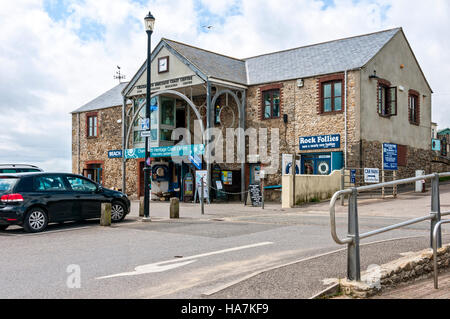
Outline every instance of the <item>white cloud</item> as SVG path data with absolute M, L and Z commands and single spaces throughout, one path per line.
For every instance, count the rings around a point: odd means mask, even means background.
M 441 128 L 450 125 L 450 114 L 446 109 L 450 92 L 446 77 L 450 72 L 450 42 L 447 35 L 450 30 L 450 4 L 448 0 L 434 0 L 431 6 L 429 2 L 417 0 L 335 0 L 335 4 L 324 9 L 324 1 L 303 0 L 227 1 L 199 1 L 212 15 L 207 22 L 215 26 L 207 32 L 200 27 L 205 19 L 196 9 L 194 0 L 153 0 L 143 5 L 133 0 L 71 0 L 71 14 L 64 19 L 52 20 L 44 9 L 43 1 L 33 0 L 2 1 L 0 46 L 0 133 L 3 137 L 0 142 L 0 162 L 29 160 L 70 172 L 71 134 L 71 119 L 70 112 L 117 84 L 113 77 L 116 65 L 120 65 L 129 80 L 145 60 L 146 50 L 146 35 L 143 28 L 143 19 L 150 8 L 156 19 L 153 47 L 162 36 L 240 58 L 350 36 L 402 26 L 427 78 L 435 92 L 433 110 L 433 120 L 438 122 Z M 102 27 L 93 37 L 80 37 L 84 24 L 92 22 Z

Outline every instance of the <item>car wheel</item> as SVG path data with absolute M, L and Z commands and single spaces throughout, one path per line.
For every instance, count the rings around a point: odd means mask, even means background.
M 0 225 L 0 231 L 2 231 L 6 230 L 9 226 L 10 225 Z
M 118 202 L 113 202 L 111 208 L 111 221 L 114 222 L 119 222 L 123 220 L 125 218 L 126 214 L 126 210 L 124 205 Z
M 25 231 L 33 233 L 40 232 L 44 230 L 47 226 L 48 222 L 48 218 L 46 213 L 43 209 L 39 208 L 32 208 L 26 215 L 23 225 Z

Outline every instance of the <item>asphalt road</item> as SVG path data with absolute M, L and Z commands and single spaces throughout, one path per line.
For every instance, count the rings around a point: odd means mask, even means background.
M 178 220 L 170 220 L 164 217 L 165 204 L 159 204 L 153 207 L 153 213 L 160 216 L 150 223 L 143 223 L 135 216 L 130 216 L 127 221 L 110 227 L 100 227 L 96 221 L 51 226 L 47 232 L 36 234 L 27 234 L 17 227 L 0 233 L 0 298 L 238 298 L 308 298 L 325 288 L 322 279 L 345 275 L 345 252 L 329 253 L 345 247 L 336 245 L 331 238 L 326 203 L 306 206 L 296 209 L 282 210 L 273 205 L 263 212 L 256 208 L 247 208 L 242 212 L 229 205 L 208 206 L 207 215 L 185 217 Z M 391 201 L 370 201 L 361 204 L 360 223 L 361 232 L 398 222 L 427 211 L 430 197 L 409 195 L 405 200 Z M 403 229 L 383 234 L 365 242 L 404 237 L 424 236 L 424 237 L 371 245 L 361 249 L 363 266 L 397 258 L 401 252 L 426 248 L 428 243 L 429 223 L 422 223 Z M 345 207 L 337 211 L 338 233 L 344 234 L 347 227 Z M 441 191 L 441 204 L 450 203 L 450 188 Z M 322 257 L 304 260 L 321 254 L 327 254 Z M 293 265 L 276 268 L 289 263 Z

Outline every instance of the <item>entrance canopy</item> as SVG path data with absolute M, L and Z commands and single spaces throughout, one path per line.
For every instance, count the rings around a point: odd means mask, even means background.
M 179 152 L 179 156 L 186 156 L 190 149 L 198 150 L 203 147 L 201 152 L 191 152 L 197 155 L 207 155 L 203 148 L 212 139 L 208 129 L 222 123 L 220 119 L 222 108 L 227 107 L 230 113 L 229 99 L 235 109 L 232 124 L 245 130 L 245 122 L 244 113 L 247 87 L 244 61 L 228 57 L 166 39 L 162 39 L 152 53 L 151 60 L 151 88 L 150 115 L 151 131 L 150 135 L 151 157 L 156 158 Z M 122 116 L 123 132 L 123 154 L 129 154 L 128 158 L 136 158 L 143 147 L 136 144 L 136 136 L 147 129 L 136 120 L 140 118 L 145 121 L 145 104 L 147 84 L 147 63 L 144 63 L 122 92 L 124 99 Z M 180 148 L 179 143 L 170 139 L 172 131 L 182 126 L 184 121 L 186 129 L 191 132 L 193 127 L 190 123 L 192 119 L 200 120 L 201 126 L 205 125 L 206 135 L 202 137 L 203 144 L 199 145 L 195 137 L 191 144 Z M 242 162 L 242 191 L 245 187 L 245 164 Z M 221 95 L 226 102 L 225 106 L 215 105 Z M 238 150 L 241 158 L 245 158 L 245 147 Z M 211 163 L 207 162 L 208 175 L 211 179 Z M 124 156 L 123 172 L 125 173 L 127 156 Z M 132 100 L 133 107 L 127 108 L 127 100 Z M 125 189 L 125 174 L 123 174 L 123 189 Z M 133 147 L 129 141 L 133 136 Z

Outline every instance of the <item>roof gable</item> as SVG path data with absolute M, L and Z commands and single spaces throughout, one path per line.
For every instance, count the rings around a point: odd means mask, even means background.
M 122 89 L 129 83 L 127 82 L 123 82 L 112 88 L 79 108 L 70 113 L 72 114 L 107 108 L 115 106 L 123 105 L 123 97 L 121 93 Z

